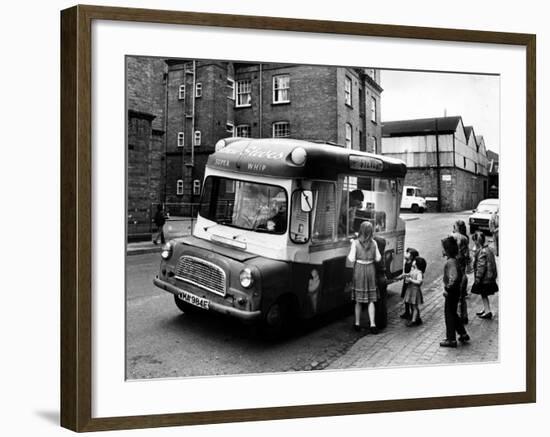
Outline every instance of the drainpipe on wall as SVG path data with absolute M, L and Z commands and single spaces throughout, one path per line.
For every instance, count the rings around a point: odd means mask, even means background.
M 192 101 L 192 126 L 191 139 L 192 137 L 191 144 L 191 167 L 194 168 L 194 150 L 195 144 L 194 146 L 195 138 L 195 111 L 196 89 L 196 60 L 193 60 L 193 78 Z
M 259 65 L 259 84 L 260 82 L 259 89 L 259 138 L 262 138 L 262 134 L 263 128 L 262 129 L 263 121 L 263 67 L 261 63 Z
M 438 198 L 437 205 L 437 212 L 441 212 L 441 175 L 440 166 L 439 145 L 438 122 L 437 118 L 435 118 L 435 125 L 436 147 L 436 159 L 437 171 L 436 169 L 437 177 L 437 194 Z
M 162 202 L 164 206 L 166 202 L 167 192 L 167 164 L 168 158 L 167 154 L 168 130 L 167 128 L 168 124 L 168 86 L 169 76 L 168 72 L 169 70 L 167 64 L 165 67 L 166 71 L 165 82 L 165 88 L 164 111 L 164 158 L 164 173 L 163 177 L 164 181 L 162 197 Z

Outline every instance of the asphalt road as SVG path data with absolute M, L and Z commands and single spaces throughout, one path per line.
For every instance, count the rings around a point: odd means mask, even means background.
M 352 313 L 350 307 L 309 324 L 290 338 L 279 342 L 268 342 L 258 337 L 247 327 L 233 320 L 209 313 L 198 315 L 181 313 L 174 303 L 173 296 L 153 286 L 152 281 L 159 266 L 159 254 L 129 255 L 127 265 L 127 365 L 126 374 L 128 379 L 134 379 L 257 373 L 323 369 L 346 353 L 363 334 L 352 331 Z M 457 213 L 403 214 L 408 223 L 405 247 L 415 247 L 428 262 L 424 283 L 428 286 L 441 277 L 443 260 L 440 240 L 451 232 L 453 223 L 457 218 L 467 219 L 467 214 Z M 390 308 L 399 304 L 400 283 L 390 285 L 388 292 L 388 304 Z

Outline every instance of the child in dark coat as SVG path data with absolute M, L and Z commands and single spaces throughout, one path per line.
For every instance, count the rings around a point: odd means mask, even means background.
M 499 289 L 497 283 L 497 269 L 495 256 L 491 248 L 486 245 L 485 235 L 478 231 L 474 236 L 474 240 L 476 245 L 476 249 L 474 259 L 474 273 L 475 281 L 472 290 L 472 294 L 477 294 L 481 296 L 484 308 L 476 314 L 483 319 L 491 319 L 493 316 L 489 301 L 489 296 L 495 294 Z
M 446 339 L 440 343 L 440 347 L 457 347 L 456 334 L 459 333 L 459 341 L 463 343 L 471 340 L 465 329 L 462 320 L 459 316 L 457 311 L 461 293 L 462 270 L 457 260 L 458 252 L 458 246 L 454 237 L 446 237 L 442 242 L 444 254 L 447 260 L 444 266 L 443 282 L 444 282 L 445 311 Z

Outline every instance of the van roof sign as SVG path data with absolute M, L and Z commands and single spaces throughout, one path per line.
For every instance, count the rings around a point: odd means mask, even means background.
M 369 156 L 349 155 L 349 163 L 350 169 L 355 170 L 368 170 L 376 172 L 382 172 L 384 168 L 383 163 L 380 159 Z
M 406 173 L 406 166 L 404 162 L 393 158 L 362 152 L 328 144 L 321 144 L 301 140 L 285 139 L 259 139 L 229 138 L 218 142 L 223 143 L 223 147 L 217 147 L 217 151 L 208 157 L 207 167 L 229 171 L 277 177 L 323 179 L 336 180 L 340 174 L 363 175 L 383 173 L 386 177 L 404 177 Z

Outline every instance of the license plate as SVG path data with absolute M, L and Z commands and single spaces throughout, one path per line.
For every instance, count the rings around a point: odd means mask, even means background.
M 178 294 L 178 298 L 183 301 L 203 309 L 208 310 L 209 308 L 209 300 L 202 298 L 199 297 L 185 291 L 183 291 Z

